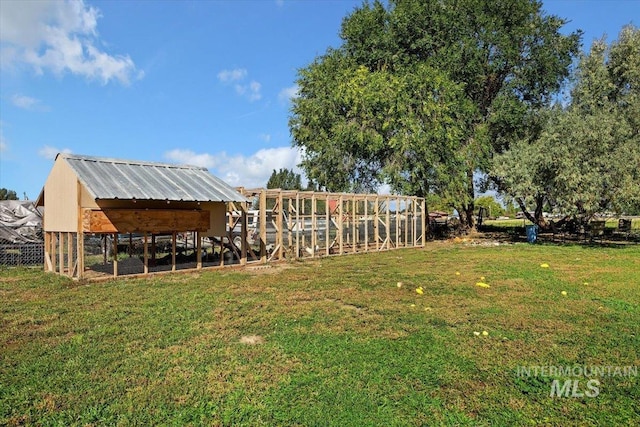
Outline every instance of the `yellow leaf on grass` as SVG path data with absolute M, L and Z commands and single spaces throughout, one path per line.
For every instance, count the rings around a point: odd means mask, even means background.
M 416 288 L 416 290 L 415 290 L 417 294 L 421 295 L 423 294 L 423 290 L 422 287 L 418 287 L 420 288 Z
M 545 263 L 539 265 L 541 266 L 539 267 L 544 268 L 549 268 L 549 264 Z
M 485 288 L 490 288 L 490 285 L 486 283 L 482 282 L 477 282 L 476 285 L 477 286 Z

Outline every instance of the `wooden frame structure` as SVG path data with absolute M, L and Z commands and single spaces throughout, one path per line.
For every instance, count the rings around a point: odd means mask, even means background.
M 424 247 L 428 230 L 428 212 L 424 198 L 410 196 L 316 192 L 273 189 L 250 189 L 238 188 L 239 192 L 257 205 L 258 220 L 256 230 L 259 235 L 253 245 L 246 244 L 247 252 L 242 251 L 248 262 L 264 263 L 277 260 L 349 254 L 412 247 Z M 253 230 L 245 230 L 246 237 Z

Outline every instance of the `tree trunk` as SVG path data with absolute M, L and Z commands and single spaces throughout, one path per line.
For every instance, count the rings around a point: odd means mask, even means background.
M 538 225 L 543 231 L 549 228 L 549 225 L 543 215 L 544 196 L 538 196 L 535 198 L 536 204 L 533 216 L 527 209 L 523 199 L 517 198 L 516 200 L 523 213 L 526 218 L 534 224 Z
M 472 229 L 475 223 L 474 216 L 474 210 L 475 206 L 474 202 L 475 198 L 475 192 L 474 185 L 473 170 L 469 169 L 467 172 L 467 195 L 470 201 L 464 206 L 464 214 L 466 218 L 466 225 L 468 229 Z M 462 216 L 462 212 L 459 214 Z

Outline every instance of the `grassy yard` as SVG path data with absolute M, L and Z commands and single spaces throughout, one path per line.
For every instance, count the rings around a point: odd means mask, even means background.
M 640 421 L 640 273 L 640 245 L 623 248 L 543 245 L 473 245 L 463 240 L 458 243 L 430 243 L 427 248 L 331 258 L 246 271 L 227 270 L 157 277 L 143 280 L 120 280 L 84 285 L 29 269 L 0 270 L 1 319 L 0 338 L 0 425 L 324 425 L 347 426 L 466 425 L 638 425 Z M 636 367 L 603 375 L 584 376 L 592 367 Z M 551 396 L 553 382 L 572 385 Z M 570 366 L 575 374 L 557 372 Z

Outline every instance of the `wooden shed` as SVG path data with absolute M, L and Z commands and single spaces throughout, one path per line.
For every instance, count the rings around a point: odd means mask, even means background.
M 67 154 L 58 154 L 37 202 L 38 206 L 44 206 L 45 260 L 45 271 L 56 272 L 80 279 L 84 278 L 85 266 L 84 242 L 86 235 L 110 235 L 117 255 L 118 235 L 136 233 L 144 238 L 144 274 L 148 273 L 148 242 L 151 237 L 158 234 L 170 235 L 172 239 L 173 271 L 176 263 L 176 237 L 178 233 L 192 232 L 197 246 L 198 258 L 197 268 L 201 268 L 200 255 L 202 238 L 206 236 L 226 236 L 227 202 L 237 202 L 245 206 L 248 200 L 233 188 L 201 167 L 124 160 Z M 113 275 L 118 275 L 118 256 L 113 257 Z

